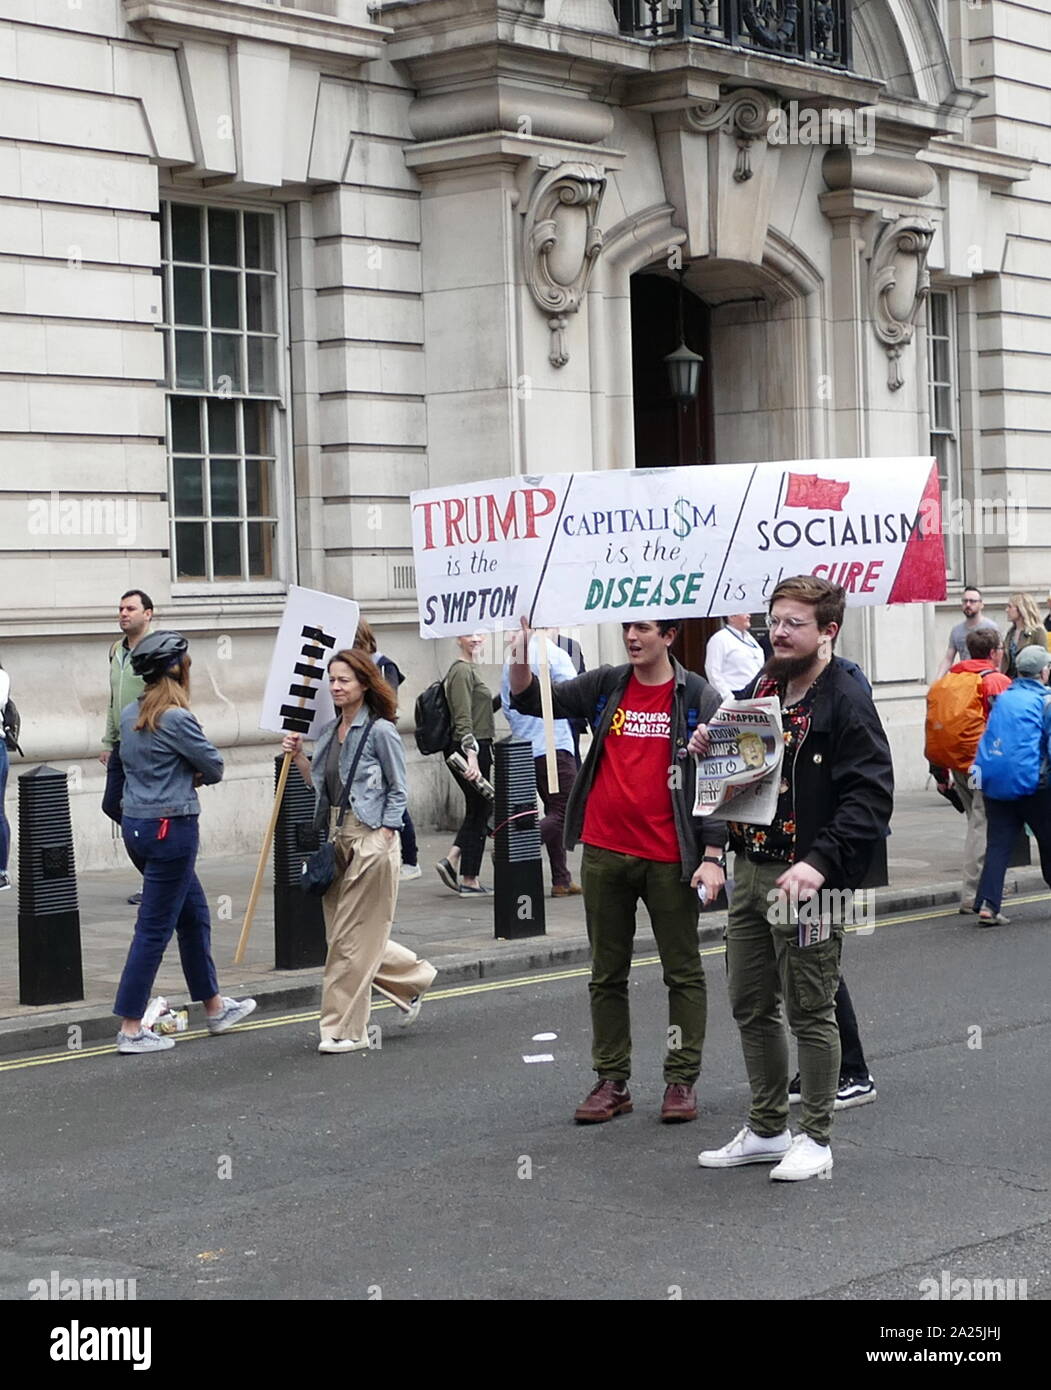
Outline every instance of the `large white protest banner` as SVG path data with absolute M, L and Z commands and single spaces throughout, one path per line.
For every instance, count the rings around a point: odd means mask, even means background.
M 805 461 L 510 477 L 413 493 L 410 498 L 421 635 L 429 638 L 511 628 L 523 613 L 537 626 L 563 626 L 644 618 L 703 617 L 763 609 L 781 577 L 809 572 L 844 586 L 851 606 L 945 599 L 946 579 L 938 477 L 933 459 L 917 457 Z
M 337 650 L 353 647 L 361 610 L 355 601 L 291 584 L 285 610 L 277 636 L 265 690 L 259 728 L 277 733 L 298 732 L 308 739 L 315 738 L 317 730 L 335 717 L 326 677 L 327 662 Z

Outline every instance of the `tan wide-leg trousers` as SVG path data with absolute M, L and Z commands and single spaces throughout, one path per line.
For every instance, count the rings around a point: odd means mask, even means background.
M 338 813 L 333 809 L 330 832 L 335 840 L 337 878 L 323 900 L 328 950 L 324 973 L 319 1031 L 323 1039 L 360 1039 L 365 1036 L 370 1012 L 370 994 L 373 984 L 404 1005 L 428 989 L 437 974 L 435 968 L 389 938 L 397 901 L 401 857 L 399 837 L 362 824 L 349 809 L 340 829 L 334 828 Z

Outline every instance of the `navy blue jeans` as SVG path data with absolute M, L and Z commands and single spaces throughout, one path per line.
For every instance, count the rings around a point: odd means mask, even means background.
M 185 816 L 162 821 L 123 817 L 122 832 L 129 856 L 143 874 L 143 896 L 136 923 L 134 937 L 117 992 L 114 1013 L 123 1018 L 142 1018 L 164 953 L 173 932 L 177 933 L 181 965 L 191 998 L 197 1002 L 211 998 L 220 992 L 210 949 L 210 917 L 206 898 L 194 871 L 199 839 L 197 816 Z
M 9 763 L 8 752 L 0 731 L 0 873 L 7 872 L 10 846 L 10 831 L 4 809 Z
M 1012 800 L 1000 800 L 984 796 L 987 825 L 985 861 L 974 904 L 975 912 L 986 902 L 995 913 L 1000 912 L 1005 877 L 1012 850 L 1024 825 L 1028 825 L 1038 843 L 1042 875 L 1046 883 L 1051 887 L 1051 788 L 1043 788 L 1030 795 Z
M 418 850 L 414 824 L 408 810 L 406 810 L 400 831 L 402 864 L 409 867 L 416 866 L 418 862 Z

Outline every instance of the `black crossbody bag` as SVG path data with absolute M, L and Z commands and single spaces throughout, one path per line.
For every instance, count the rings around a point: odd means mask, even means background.
M 325 841 L 319 849 L 304 860 L 300 885 L 303 892 L 312 896 L 323 896 L 333 884 L 336 876 L 335 840 L 331 838 Z M 370 735 L 374 720 L 370 717 L 354 755 L 349 775 L 344 786 L 339 805 L 339 814 L 336 825 L 337 830 L 342 824 L 350 802 L 350 792 L 359 762 Z

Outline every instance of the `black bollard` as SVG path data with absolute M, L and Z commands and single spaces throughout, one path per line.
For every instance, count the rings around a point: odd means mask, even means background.
M 520 938 L 546 934 L 544 891 L 535 768 L 531 741 L 508 737 L 494 743 L 495 831 L 494 868 L 494 934 L 496 938 Z
M 18 911 L 19 999 L 24 1006 L 75 1002 L 84 998 L 78 904 L 67 775 L 49 766 L 41 766 L 19 777 L 19 907 Z
M 313 790 L 305 784 L 294 765 L 289 772 L 275 828 L 273 847 L 275 969 L 294 970 L 324 965 L 327 952 L 322 904 L 320 898 L 303 893 L 300 887 L 303 859 L 319 847 L 323 837 L 313 830 L 315 798 Z M 280 756 L 275 759 L 275 786 L 284 757 Z

